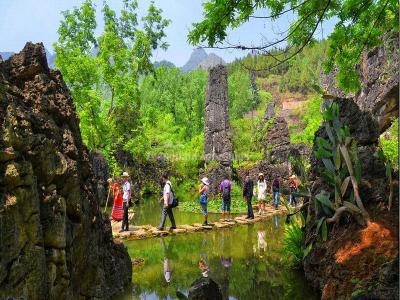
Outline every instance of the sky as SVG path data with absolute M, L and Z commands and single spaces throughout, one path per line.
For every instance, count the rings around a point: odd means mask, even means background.
M 84 0 L 0 0 L 0 11 L 2 15 L 0 21 L 0 51 L 6 51 L 17 52 L 21 50 L 27 41 L 42 42 L 49 51 L 53 52 L 52 44 L 57 40 L 57 30 L 62 16 L 61 12 L 80 5 Z M 186 63 L 194 47 L 187 42 L 187 36 L 193 22 L 198 22 L 202 20 L 202 0 L 156 0 L 155 5 L 163 10 L 163 17 L 172 20 L 166 31 L 169 47 L 167 51 L 157 50 L 154 54 L 154 60 L 160 61 L 164 59 L 172 62 L 179 67 Z M 293 16 L 285 16 L 274 22 L 257 19 L 245 24 L 236 30 L 229 30 L 228 41 L 233 44 L 240 43 L 250 45 L 258 45 L 263 41 L 273 41 L 279 37 L 278 33 L 286 30 Z M 206 49 L 207 53 L 214 52 L 228 62 L 248 54 L 240 50 L 228 50 Z M 324 23 L 323 28 L 317 31 L 319 37 L 326 37 L 332 29 L 333 22 Z M 139 15 L 144 16 L 150 0 L 139 0 Z M 104 0 L 93 0 L 98 9 L 97 17 L 98 23 L 102 27 L 101 7 Z M 117 11 L 122 7 L 122 0 L 107 0 L 108 4 Z M 259 11 L 257 15 L 268 15 L 268 11 Z

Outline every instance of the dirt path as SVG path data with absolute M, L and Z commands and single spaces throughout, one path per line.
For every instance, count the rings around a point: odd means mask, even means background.
M 267 205 L 267 212 L 263 215 L 255 214 L 255 219 L 246 219 L 245 215 L 237 217 L 229 221 L 221 221 L 205 226 L 199 223 L 188 224 L 182 225 L 178 225 L 177 228 L 171 231 L 160 231 L 155 226 L 149 225 L 145 225 L 129 226 L 129 231 L 119 233 L 121 226 L 121 222 L 112 221 L 112 227 L 114 239 L 118 241 L 119 239 L 124 240 L 129 240 L 150 238 L 157 237 L 202 231 L 213 230 L 217 230 L 223 228 L 227 228 L 235 226 L 252 224 L 263 221 L 274 215 L 287 213 L 287 209 L 281 205 L 278 209 L 274 209 L 272 205 Z

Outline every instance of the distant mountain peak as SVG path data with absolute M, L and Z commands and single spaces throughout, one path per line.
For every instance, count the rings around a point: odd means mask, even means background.
M 199 66 L 201 68 L 205 70 L 208 70 L 213 67 L 217 65 L 226 65 L 225 61 L 220 57 L 217 55 L 213 53 L 210 53 L 207 57 L 207 58 L 202 61 Z
M 194 49 L 188 61 L 187 62 L 181 69 L 183 72 L 189 72 L 194 70 L 198 68 L 202 61 L 206 59 L 208 56 L 206 52 L 203 48 L 198 48 Z
M 173 68 L 175 68 L 175 65 L 171 62 L 167 60 L 160 60 L 162 61 L 157 61 L 153 64 L 155 68 L 164 67 L 168 69 Z

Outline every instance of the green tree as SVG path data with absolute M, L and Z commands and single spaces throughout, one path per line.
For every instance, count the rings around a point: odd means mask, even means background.
M 137 13 L 137 0 L 124 0 L 119 16 L 105 1 L 102 7 L 104 25 L 99 36 L 95 37 L 95 31 L 98 30 L 95 16 L 96 8 L 91 0 L 86 0 L 81 7 L 63 12 L 64 18 L 61 22 L 58 31 L 59 36 L 58 41 L 54 44 L 56 55 L 56 65 L 61 71 L 75 101 L 81 120 L 81 130 L 84 141 L 91 149 L 95 148 L 106 151 L 110 155 L 121 143 L 136 136 L 140 125 L 140 117 L 138 113 L 140 109 L 140 99 L 138 85 L 140 76 L 154 71 L 151 60 L 153 51 L 158 48 L 166 49 L 168 45 L 163 40 L 165 36 L 165 27 L 169 25 L 169 20 L 163 19 L 161 15 L 162 11 L 154 6 L 152 1 L 148 8 L 147 15 L 142 18 L 140 23 Z
M 308 45 L 315 42 L 316 30 L 321 23 L 333 18 L 337 21 L 332 32 L 329 36 L 330 42 L 324 67 L 327 72 L 332 71 L 337 65 L 338 69 L 337 78 L 340 86 L 346 90 L 357 90 L 360 86 L 356 69 L 354 67 L 360 60 L 362 51 L 382 44 L 382 36 L 389 31 L 399 32 L 399 5 L 397 0 L 262 0 L 240 1 L 231 0 L 227 1 L 209 0 L 203 4 L 204 12 L 204 20 L 193 24 L 193 28 L 188 37 L 190 42 L 195 45 L 205 43 L 212 47 L 252 50 L 267 55 L 276 61 L 269 67 L 279 66 L 299 53 Z M 294 13 L 292 22 L 286 36 L 279 40 L 257 46 L 235 45 L 226 45 L 222 43 L 227 37 L 227 31 L 231 28 L 236 28 L 253 18 L 270 19 L 275 20 L 288 13 Z M 267 16 L 254 15 L 260 9 L 267 9 L 271 14 Z M 280 56 L 274 53 L 274 48 L 283 46 L 287 47 Z

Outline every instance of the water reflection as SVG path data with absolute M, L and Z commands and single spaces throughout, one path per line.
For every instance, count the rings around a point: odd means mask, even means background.
M 150 239 L 126 242 L 131 258 L 144 258 L 144 265 L 134 267 L 132 285 L 128 292 L 115 299 L 144 299 L 148 300 L 165 299 L 204 299 L 205 295 L 212 295 L 213 299 L 218 299 L 218 290 L 224 299 L 317 299 L 306 283 L 301 273 L 286 268 L 281 259 L 282 238 L 284 230 L 283 219 L 276 217 L 269 220 L 264 223 L 242 226 L 227 229 L 173 236 L 157 239 Z
M 164 258 L 163 264 L 164 276 L 166 282 L 168 283 L 171 281 L 172 265 L 171 267 L 172 252 L 172 248 L 174 239 L 172 237 L 169 242 L 168 248 L 166 248 L 165 241 L 165 239 L 160 239 L 162 247 L 162 250 Z

